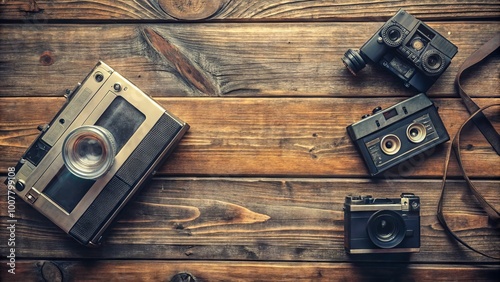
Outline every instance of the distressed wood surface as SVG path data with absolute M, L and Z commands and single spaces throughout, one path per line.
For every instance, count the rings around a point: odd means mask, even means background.
M 367 170 L 348 136 L 345 128 L 379 105 L 386 108 L 406 98 L 376 98 L 368 99 L 346 98 L 244 98 L 159 98 L 158 102 L 191 125 L 191 129 L 182 140 L 179 146 L 159 173 L 173 175 L 283 176 L 322 177 L 368 177 Z M 2 98 L 0 129 L 0 170 L 6 171 L 7 167 L 15 165 L 20 157 L 38 134 L 36 126 L 49 122 L 64 102 L 64 98 Z M 476 129 L 472 128 L 462 139 L 463 159 L 469 174 L 475 177 L 500 178 L 499 157 Z M 398 166 L 381 176 L 387 178 L 403 178 L 422 177 L 439 178 L 442 174 L 446 149 L 451 143 L 447 143 L 437 148 Z M 459 127 L 468 115 L 459 99 L 434 99 L 449 135 L 454 136 Z M 475 99 L 482 106 L 492 103 L 500 103 L 500 99 L 482 99 Z M 450 176 L 460 176 L 456 162 L 452 162 Z M 498 117 L 500 106 L 488 113 Z M 500 121 L 496 119 L 495 126 L 500 128 Z
M 436 212 L 440 181 L 420 180 L 401 180 L 379 181 L 364 179 L 337 179 L 333 178 L 311 179 L 283 178 L 198 178 L 168 178 L 156 179 L 130 203 L 110 230 L 101 248 L 88 248 L 80 245 L 35 210 L 19 200 L 16 204 L 16 256 L 26 259 L 72 259 L 164 259 L 264 261 L 353 262 L 399 261 L 443 263 L 495 262 L 470 251 L 452 241 L 445 233 L 437 221 Z M 348 256 L 343 250 L 343 205 L 346 194 L 398 197 L 402 191 L 416 193 L 421 199 L 421 251 L 410 255 L 374 255 Z M 500 252 L 499 233 L 489 226 L 486 216 L 460 181 L 450 181 L 446 195 L 445 211 L 451 226 L 465 240 L 477 248 L 494 254 Z M 495 207 L 500 208 L 496 181 L 477 181 L 478 188 Z M 0 228 L 6 231 L 7 217 L 2 214 Z M 4 243 L 0 248 L 2 255 L 8 251 L 7 247 Z M 1 201 L 0 210 L 7 210 L 6 201 Z
M 190 130 L 150 184 L 133 199 L 111 227 L 101 248 L 91 249 L 81 246 L 38 212 L 17 197 L 15 207 L 16 231 L 16 277 L 8 273 L 8 207 L 6 189 L 0 191 L 0 240 L 0 281 L 156 280 L 169 282 L 177 273 L 190 272 L 200 281 L 394 281 L 496 281 L 500 273 L 500 263 L 470 251 L 448 237 L 435 217 L 445 151 L 450 146 L 449 142 L 422 156 L 398 166 L 379 178 L 370 178 L 358 154 L 347 136 L 345 128 L 377 106 L 388 107 L 415 94 L 386 72 L 369 65 L 354 78 L 339 60 L 348 48 L 358 49 L 397 9 L 402 8 L 421 19 L 458 46 L 459 51 L 450 66 L 428 93 L 436 104 L 451 137 L 468 115 L 452 85 L 459 66 L 470 54 L 500 31 L 500 3 L 491 0 L 391 1 L 199 0 L 72 1 L 0 0 L 0 181 L 37 136 L 37 126 L 48 122 L 64 103 L 64 90 L 73 88 L 101 59 L 192 126 Z M 343 245 L 343 201 L 347 194 L 398 197 L 401 192 L 412 192 L 421 197 L 421 252 L 408 255 L 346 255 Z M 456 163 L 452 162 L 445 202 L 445 213 L 449 224 L 464 240 L 480 250 L 496 255 L 500 253 L 500 232 L 490 222 L 462 181 Z M 475 128 L 469 128 L 462 139 L 462 153 L 467 170 L 486 199 L 499 209 L 500 160 Z M 466 90 L 480 106 L 500 102 L 500 56 L 498 52 L 462 77 Z M 500 108 L 488 112 L 495 127 L 500 130 Z
M 239 23 L 142 25 L 102 24 L 68 25 L 6 24 L 0 26 L 0 77 L 5 81 L 0 89 L 0 97 L 10 96 L 62 96 L 66 88 L 72 88 L 81 81 L 98 60 L 102 60 L 154 97 L 192 96 L 243 97 L 355 97 L 406 96 L 416 94 L 415 90 L 406 89 L 401 82 L 390 74 L 373 66 L 368 66 L 355 77 L 348 72 L 341 61 L 343 54 L 350 48 L 358 48 L 380 28 L 381 23 L 336 23 L 265 23 L 245 24 Z M 427 92 L 432 97 L 457 97 L 453 83 L 460 64 L 474 51 L 500 31 L 500 25 L 496 22 L 448 22 L 428 24 L 457 45 L 459 50 L 448 69 Z M 500 67 L 500 54 L 496 54 L 485 64 L 474 68 L 471 75 L 464 76 L 465 87 L 473 97 L 500 97 L 500 80 L 496 72 Z M 106 40 L 96 40 L 104 35 Z
M 30 281 L 84 281 L 170 281 L 175 275 L 188 273 L 200 282 L 209 281 L 269 281 L 269 279 L 283 281 L 386 281 L 390 280 L 405 281 L 444 281 L 448 278 L 453 277 L 453 281 L 494 281 L 500 273 L 498 269 L 493 266 L 451 266 L 443 264 L 432 265 L 428 264 L 418 265 L 409 265 L 402 263 L 394 264 L 374 263 L 376 264 L 348 263 L 331 264 L 325 263 L 306 264 L 302 263 L 263 263 L 241 262 L 223 262 L 203 261 L 197 262 L 175 261 L 75 261 L 38 261 L 30 260 L 21 262 L 16 270 L 16 275 L 25 277 Z M 2 272 L 0 278 L 8 279 L 12 277 Z
M 189 1 L 175 0 L 151 0 L 127 1 L 123 0 L 85 1 L 2 0 L 0 4 L 0 18 L 12 20 L 24 20 L 37 21 L 60 20 L 163 20 L 171 21 L 178 20 L 251 21 L 288 21 L 292 20 L 309 21 L 325 20 L 346 21 L 385 21 L 396 11 L 401 8 L 406 10 L 418 17 L 425 20 L 494 18 L 500 16 L 500 6 L 497 1 L 471 0 L 464 1 L 456 0 L 446 0 L 437 2 L 432 0 L 391 1 L 361 1 L 357 0 L 335 1 L 324 1 L 318 0 L 308 1 L 288 0 L 252 1 L 238 0 L 193 0 Z

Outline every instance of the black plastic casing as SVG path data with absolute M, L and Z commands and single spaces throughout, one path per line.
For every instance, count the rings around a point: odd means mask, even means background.
M 420 198 L 411 193 L 401 194 L 401 198 L 373 198 L 370 196 L 346 196 L 344 206 L 344 246 L 347 253 L 352 254 L 387 253 L 405 253 L 418 252 L 420 248 Z M 374 244 L 368 233 L 367 229 L 370 221 L 376 214 L 381 212 L 392 212 L 396 217 L 400 217 L 404 223 L 404 238 L 397 246 L 390 248 L 381 248 Z
M 347 127 L 347 132 L 350 138 L 361 155 L 372 177 L 398 164 L 449 140 L 449 136 L 434 104 L 425 94 L 421 93 L 388 108 L 380 111 L 353 124 Z M 393 134 L 399 137 L 401 141 L 401 149 L 396 155 L 389 156 L 380 151 L 380 142 L 376 141 L 389 134 Z M 427 137 L 422 143 L 413 143 L 406 137 L 406 130 L 409 125 L 422 120 L 427 130 Z M 398 114 L 387 119 L 387 113 L 397 112 Z M 423 121 L 422 116 L 428 117 Z M 374 143 L 370 146 L 366 144 Z M 378 146 L 379 151 L 377 151 L 377 142 Z
M 441 74 L 447 69 L 450 64 L 452 59 L 458 51 L 457 47 L 429 26 L 403 10 L 400 10 L 390 19 L 360 48 L 359 53 L 366 62 L 376 64 L 387 70 L 397 77 L 404 81 L 406 87 L 411 87 L 420 92 L 426 92 L 436 81 Z M 395 47 L 387 45 L 382 38 L 388 35 L 383 31 L 392 25 L 396 25 L 406 34 L 399 46 Z M 422 62 L 427 54 L 433 52 L 437 52 L 443 59 L 443 66 L 435 73 L 426 71 Z M 424 49 L 418 51 L 410 47 L 412 42 L 417 36 L 428 42 Z

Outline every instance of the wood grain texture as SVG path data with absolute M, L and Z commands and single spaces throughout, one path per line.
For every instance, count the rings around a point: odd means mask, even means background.
M 407 1 L 361 1 L 357 0 L 335 1 L 314 0 L 310 1 L 287 0 L 247 1 L 243 0 L 205 1 L 200 0 L 192 1 L 166 1 L 162 0 L 116 1 L 111 0 L 99 1 L 79 1 L 8 0 L 0 2 L 0 19 L 37 21 L 60 20 L 163 20 L 171 21 L 180 20 L 249 21 L 311 21 L 324 20 L 347 21 L 385 21 L 399 9 L 403 8 L 419 18 L 429 20 L 494 18 L 500 16 L 500 6 L 496 0 L 469 0 L 465 1 L 455 0 L 436 1 L 430 0 L 419 1 L 415 0 Z
M 406 89 L 400 80 L 373 66 L 368 66 L 355 77 L 348 72 L 340 60 L 348 48 L 358 48 L 374 34 L 381 24 L 376 23 L 278 23 L 270 25 L 264 23 L 246 24 L 239 23 L 139 25 L 99 25 L 91 24 L 81 25 L 25 24 L 0 26 L 0 97 L 25 96 L 61 96 L 66 88 L 72 88 L 83 79 L 98 60 L 102 60 L 154 97 L 192 96 L 245 97 L 361 97 L 404 96 L 416 94 L 416 90 Z M 500 25 L 496 22 L 451 22 L 429 24 L 457 45 L 459 50 L 448 69 L 427 92 L 432 97 L 457 97 L 453 82 L 459 66 L 465 58 L 500 31 Z M 500 55 L 496 54 L 484 64 L 471 70 L 464 78 L 465 87 L 473 97 L 498 97 L 500 92 L 500 80 L 495 70 L 500 67 Z M 158 35 L 154 46 L 149 39 L 145 30 Z M 188 70 L 195 70 L 203 80 L 195 80 Z M 175 50 L 175 54 L 167 50 Z
M 436 212 L 440 181 L 418 180 L 397 180 L 385 181 L 354 179 L 232 178 L 199 178 L 166 178 L 156 179 L 132 200 L 112 227 L 102 247 L 95 249 L 81 246 L 35 210 L 18 198 L 16 205 L 16 255 L 20 258 L 71 259 L 163 259 L 212 260 L 342 262 L 399 262 L 403 261 L 435 263 L 480 262 L 493 262 L 458 245 L 447 236 L 437 221 Z M 346 195 L 372 195 L 376 197 L 398 197 L 402 191 L 416 193 L 421 199 L 421 249 L 419 253 L 381 256 L 375 255 L 347 256 L 343 246 L 343 203 Z M 453 229 L 465 240 L 481 250 L 498 253 L 500 249 L 499 230 L 491 228 L 485 219 L 485 214 L 476 203 L 461 181 L 450 181 L 445 203 L 445 212 Z M 487 200 L 499 209 L 498 181 L 478 181 L 477 185 Z M 0 224 L 1 231 L 6 233 L 7 217 L 2 214 Z M 7 210 L 6 201 L 0 201 L 0 210 Z M 2 244 L 0 248 L 2 254 L 7 252 L 7 244 Z
M 361 47 L 389 17 L 401 7 L 421 19 L 458 46 L 459 50 L 450 67 L 429 91 L 451 136 L 468 116 L 454 89 L 453 82 L 459 66 L 470 54 L 500 31 L 500 3 L 496 0 L 323 1 L 275 0 L 189 0 L 88 0 L 0 0 L 0 181 L 38 134 L 35 126 L 48 122 L 64 103 L 63 94 L 82 80 L 98 60 L 103 60 L 190 125 L 191 129 L 153 180 L 126 207 L 111 227 L 101 248 L 91 249 L 81 246 L 42 215 L 20 199 L 16 197 L 16 276 L 9 275 L 6 255 L 11 252 L 5 241 L 0 244 L 0 281 L 96 281 L 169 281 L 176 273 L 189 272 L 202 281 L 498 281 L 500 264 L 467 249 L 447 236 L 437 220 L 436 212 L 444 154 L 449 142 L 421 158 L 415 158 L 393 169 L 380 178 L 370 178 L 359 156 L 346 134 L 345 127 L 380 105 L 385 108 L 416 94 L 387 73 L 369 65 L 355 78 L 345 69 L 340 59 L 347 49 Z M 401 192 L 412 192 L 421 197 L 421 250 L 418 254 L 347 256 L 343 246 L 343 205 L 346 194 L 370 194 L 376 197 L 398 197 Z M 492 225 L 461 180 L 461 174 L 453 161 L 445 197 L 445 215 L 451 227 L 464 240 L 480 250 L 497 255 L 500 251 L 500 230 Z M 500 160 L 475 128 L 470 128 L 463 138 L 463 156 L 467 170 L 486 199 L 499 209 Z M 500 103 L 500 56 L 498 52 L 463 76 L 466 91 L 481 105 Z M 8 237 L 6 190 L 0 185 L 0 241 Z M 488 113 L 496 128 L 500 130 L 499 108 Z
M 159 98 L 159 103 L 190 124 L 191 128 L 159 174 L 179 175 L 288 176 L 367 177 L 368 173 L 361 158 L 347 135 L 345 127 L 357 121 L 363 115 L 378 105 L 387 108 L 405 98 L 376 98 L 368 99 L 346 98 L 247 98 L 243 99 L 229 98 Z M 2 98 L 0 129 L 0 171 L 6 171 L 7 167 L 14 166 L 27 148 L 37 136 L 37 125 L 49 122 L 64 103 L 64 98 Z M 470 176 L 499 179 L 500 170 L 497 165 L 500 159 L 478 131 L 473 128 L 462 138 L 464 163 Z M 400 165 L 380 177 L 385 178 L 441 177 L 447 143 Z M 453 136 L 468 115 L 459 99 L 434 99 L 449 134 Z M 498 107 L 491 112 L 495 126 L 500 127 L 499 111 Z M 500 103 L 498 99 L 475 99 L 480 105 Z M 449 176 L 460 176 L 456 162 L 452 162 Z
M 498 267 L 482 265 L 463 266 L 436 264 L 407 265 L 403 263 L 393 264 L 377 263 L 373 264 L 353 263 L 341 263 L 337 264 L 321 263 L 310 264 L 300 263 L 268 263 L 203 261 L 195 262 L 158 260 L 152 261 L 69 261 L 60 260 L 56 261 L 48 261 L 24 260 L 19 263 L 15 277 L 27 281 L 58 281 L 53 279 L 49 280 L 46 278 L 64 277 L 65 281 L 170 281 L 176 274 L 188 272 L 195 277 L 197 282 L 216 281 L 394 281 L 447 281 L 452 276 L 454 281 L 494 281 L 500 273 Z M 14 277 L 1 271 L 0 278 L 6 281 Z

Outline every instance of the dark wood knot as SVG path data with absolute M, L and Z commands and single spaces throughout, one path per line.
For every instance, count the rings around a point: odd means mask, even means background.
M 42 53 L 39 60 L 42 65 L 44 66 L 48 66 L 52 65 L 55 61 L 55 59 L 53 54 L 51 51 L 47 50 Z
M 57 265 L 49 261 L 45 261 L 40 263 L 39 262 L 39 266 L 41 263 L 41 270 L 42 278 L 45 280 L 43 281 L 59 282 L 63 281 L 63 276 L 62 272 Z
M 166 13 L 175 18 L 181 20 L 199 20 L 206 19 L 214 15 L 226 4 L 231 0 L 228 0 L 163 0 L 158 0 L 160 6 Z

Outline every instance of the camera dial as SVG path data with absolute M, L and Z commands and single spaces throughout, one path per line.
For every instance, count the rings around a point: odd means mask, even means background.
M 106 173 L 113 164 L 116 151 L 116 143 L 112 134 L 105 128 L 98 126 L 82 126 L 70 132 L 64 141 L 62 155 L 64 163 L 69 171 L 76 176 L 85 179 L 95 179 Z
M 96 72 L 94 76 L 95 80 L 100 83 L 101 82 L 103 81 L 104 77 L 104 75 L 100 72 Z
M 382 30 L 381 35 L 384 43 L 389 46 L 392 47 L 398 47 L 403 41 L 405 37 L 405 34 L 402 27 L 398 26 L 400 25 L 393 24 L 388 26 Z
M 410 45 L 414 50 L 419 52 L 420 51 L 427 45 L 426 42 L 426 41 L 419 37 L 416 37 L 411 40 Z
M 381 111 L 382 109 L 382 107 L 378 106 L 376 107 L 372 110 L 372 114 L 376 114 L 376 113 Z

